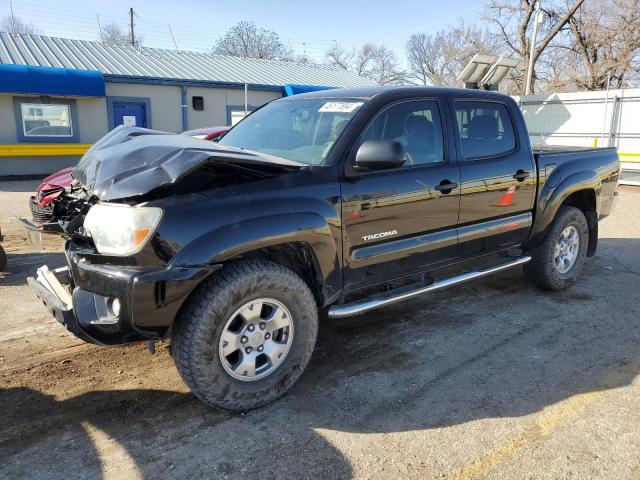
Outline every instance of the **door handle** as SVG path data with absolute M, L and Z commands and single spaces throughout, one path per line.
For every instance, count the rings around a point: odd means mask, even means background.
M 525 179 L 529 177 L 530 173 L 528 172 L 526 172 L 521 169 L 519 169 L 513 176 L 513 178 L 520 182 L 524 181 Z
M 439 191 L 444 194 L 449 194 L 452 190 L 457 188 L 458 184 L 450 181 L 447 179 L 440 181 L 440 184 L 434 187 L 435 190 Z

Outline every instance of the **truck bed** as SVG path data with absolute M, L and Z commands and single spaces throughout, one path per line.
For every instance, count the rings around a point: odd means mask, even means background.
M 554 168 L 571 164 L 575 165 L 576 170 L 597 170 L 599 175 L 607 175 L 614 174 L 617 169 L 619 174 L 619 161 L 616 147 L 605 147 L 601 148 L 591 147 L 561 146 L 534 146 L 532 150 L 540 172 L 550 166 Z
M 543 145 L 537 145 L 532 147 L 533 152 L 536 157 L 543 155 L 545 156 L 552 155 L 576 154 L 595 153 L 600 153 L 606 151 L 616 151 L 616 147 L 589 147 L 567 146 Z

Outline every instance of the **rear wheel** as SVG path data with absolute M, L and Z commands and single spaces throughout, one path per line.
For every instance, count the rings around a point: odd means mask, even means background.
M 525 273 L 530 281 L 542 288 L 553 290 L 561 290 L 575 282 L 584 264 L 588 247 L 589 229 L 585 215 L 580 209 L 570 206 L 563 206 L 559 210 L 548 231 L 544 240 L 529 252 L 533 259 L 524 266 Z
M 209 405 L 231 410 L 242 411 L 263 405 L 281 396 L 295 383 L 308 363 L 315 344 L 318 325 L 318 315 L 314 298 L 307 285 L 293 272 L 280 265 L 266 261 L 232 263 L 198 288 L 179 316 L 172 337 L 172 352 L 177 367 L 183 379 L 195 395 Z

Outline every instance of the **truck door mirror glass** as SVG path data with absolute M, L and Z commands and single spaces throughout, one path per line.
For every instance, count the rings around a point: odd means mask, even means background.
M 367 140 L 360 145 L 356 157 L 355 164 L 358 169 L 369 170 L 376 170 L 391 169 L 401 167 L 405 161 L 404 149 L 401 143 L 397 141 L 385 140 Z

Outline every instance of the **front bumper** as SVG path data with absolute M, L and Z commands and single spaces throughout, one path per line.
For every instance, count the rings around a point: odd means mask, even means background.
M 77 337 L 87 342 L 104 345 L 113 345 L 165 338 L 169 335 L 171 326 L 181 306 L 196 286 L 220 266 L 188 267 L 128 267 L 92 263 L 69 241 L 66 248 L 67 267 L 51 271 L 45 266 L 40 268 L 36 277 L 29 277 L 28 283 L 53 316 Z M 120 305 L 119 312 L 113 313 L 113 299 L 118 299 Z

